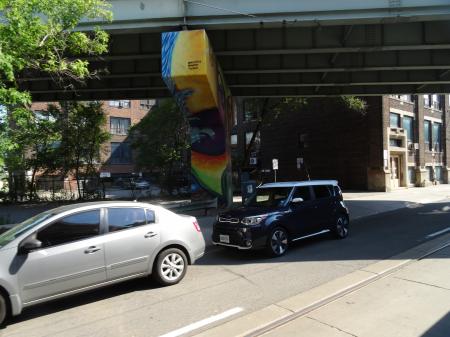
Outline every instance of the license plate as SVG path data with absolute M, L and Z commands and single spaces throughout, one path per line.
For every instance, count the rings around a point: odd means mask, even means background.
M 219 235 L 219 239 L 221 243 L 230 243 L 229 235 Z

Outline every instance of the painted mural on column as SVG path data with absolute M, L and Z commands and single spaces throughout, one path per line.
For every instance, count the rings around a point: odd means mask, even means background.
M 220 203 L 230 205 L 232 196 L 231 185 L 231 167 L 229 145 L 229 130 L 233 107 L 231 94 L 225 84 L 224 78 L 208 40 L 207 33 L 203 30 L 187 31 L 162 33 L 162 75 L 165 82 L 183 112 L 188 118 L 191 131 L 191 153 L 192 199 L 209 199 L 216 196 Z

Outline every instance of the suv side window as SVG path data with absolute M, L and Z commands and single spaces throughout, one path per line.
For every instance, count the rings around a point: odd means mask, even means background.
M 301 198 L 305 201 L 307 201 L 311 200 L 311 195 L 309 186 L 298 186 L 294 192 L 293 196 L 293 200 L 295 198 Z
M 99 235 L 100 231 L 100 210 L 93 210 L 70 215 L 60 219 L 41 230 L 37 234 L 37 240 L 42 241 L 42 248 L 64 244 L 93 237 Z
M 141 226 L 146 224 L 146 217 L 144 209 L 140 208 L 108 208 L 108 220 L 109 232 L 113 232 L 118 231 L 125 229 L 133 228 Z
M 317 186 L 313 186 L 316 199 L 327 198 L 331 196 L 332 195 L 331 193 L 330 186 L 324 185 L 315 185 Z

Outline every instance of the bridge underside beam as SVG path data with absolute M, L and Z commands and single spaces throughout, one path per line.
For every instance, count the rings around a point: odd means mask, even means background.
M 189 29 L 203 28 L 210 29 L 239 29 L 253 27 L 275 27 L 284 24 L 294 27 L 321 26 L 343 24 L 407 22 L 424 21 L 440 19 L 444 20 L 450 18 L 450 4 L 445 0 L 429 0 L 425 1 L 409 0 L 375 0 L 365 1 L 343 0 L 339 1 L 331 0 L 312 1 L 308 0 L 279 0 L 275 2 L 271 0 L 237 0 L 231 1 L 211 0 L 110 0 L 115 19 L 113 23 L 105 24 L 105 28 L 116 31 L 138 30 L 145 31 L 157 31 L 168 30 L 188 24 Z M 92 23 L 86 23 L 83 29 L 92 29 Z
M 314 95 L 416 93 L 447 90 L 450 72 L 450 21 L 431 21 L 387 24 L 340 26 L 292 27 L 227 30 L 209 30 L 208 35 L 234 96 L 245 95 L 280 95 L 292 93 L 292 95 Z M 63 86 L 58 86 L 45 74 L 24 74 L 21 84 L 23 88 L 30 90 L 36 100 L 61 99 L 65 97 L 88 99 L 140 98 L 169 96 L 161 77 L 160 33 L 113 34 L 110 54 L 99 59 L 90 58 L 91 66 L 104 74 L 98 79 L 89 80 L 83 87 L 75 83 L 76 93 L 66 93 Z

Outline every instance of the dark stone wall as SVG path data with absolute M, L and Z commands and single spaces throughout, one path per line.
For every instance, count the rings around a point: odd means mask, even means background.
M 369 108 L 363 113 L 350 110 L 345 106 L 339 98 L 308 99 L 308 104 L 299 111 L 281 114 L 277 119 L 273 119 L 261 129 L 261 149 L 262 169 L 272 169 L 272 158 L 277 158 L 279 162 L 278 180 L 283 181 L 305 179 L 308 172 L 311 179 L 337 179 L 344 189 L 367 189 L 367 170 L 369 166 L 379 167 L 383 165 L 382 150 L 380 101 L 379 97 L 366 98 Z M 298 170 L 296 157 L 303 157 L 306 169 Z

